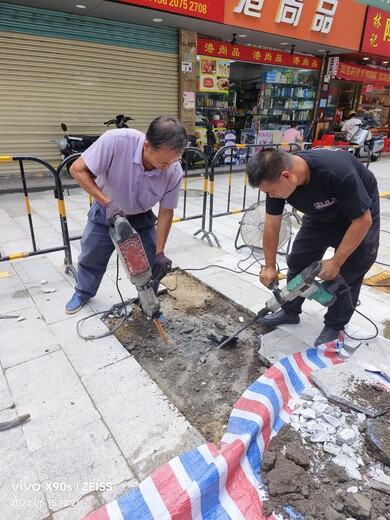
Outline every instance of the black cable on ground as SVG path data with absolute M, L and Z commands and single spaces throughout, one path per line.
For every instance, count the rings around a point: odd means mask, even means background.
M 119 258 L 117 254 L 117 262 L 116 269 L 117 267 L 116 278 L 116 287 L 120 297 L 121 302 L 113 305 L 110 309 L 102 311 L 96 312 L 86 317 L 79 320 L 76 327 L 77 333 L 80 338 L 86 340 L 91 340 L 101 339 L 108 336 L 113 335 L 123 324 L 129 316 L 126 306 L 131 304 L 138 299 L 137 298 L 131 299 L 125 301 L 122 296 L 119 286 Z M 124 315 L 119 323 L 112 329 L 100 335 L 95 335 L 83 336 L 80 331 L 81 325 L 87 320 L 95 316 L 100 315 L 107 315 L 122 308 L 124 309 Z

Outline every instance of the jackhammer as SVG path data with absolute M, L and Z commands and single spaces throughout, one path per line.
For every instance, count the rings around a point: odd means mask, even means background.
M 158 287 L 158 282 L 164 277 L 167 271 L 164 269 L 154 268 L 152 272 L 140 237 L 138 233 L 131 225 L 126 218 L 118 215 L 115 219 L 114 224 L 109 230 L 110 235 L 127 276 L 135 287 L 137 291 L 140 306 L 144 314 L 150 319 L 152 319 L 165 344 L 167 341 L 167 337 L 163 329 L 159 319 L 161 314 L 160 307 L 160 303 L 157 297 L 154 288 Z
M 274 282 L 270 287 L 273 293 L 273 297 L 267 301 L 264 308 L 260 310 L 252 320 L 241 328 L 234 334 L 219 344 L 217 348 L 222 348 L 236 339 L 237 335 L 253 324 L 262 317 L 269 313 L 273 313 L 279 310 L 281 306 L 299 296 L 316 301 L 326 307 L 331 306 L 336 300 L 335 292 L 341 286 L 346 284 L 343 278 L 340 274 L 335 279 L 328 281 L 320 282 L 315 279 L 323 267 L 321 261 L 316 261 L 308 266 L 300 273 L 293 278 L 281 289 L 279 289 L 278 282 Z

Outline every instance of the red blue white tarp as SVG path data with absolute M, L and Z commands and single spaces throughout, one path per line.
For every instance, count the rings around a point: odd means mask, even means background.
M 326 350 L 312 349 L 283 358 L 270 368 L 247 389 L 234 406 L 219 449 L 211 442 L 176 457 L 149 476 L 135 489 L 88 516 L 83 520 L 272 520 L 274 516 L 266 518 L 263 514 L 262 502 L 259 490 L 261 460 L 270 440 L 283 425 L 289 422 L 289 401 L 300 396 L 305 387 L 311 386 L 310 375 L 311 371 L 342 362 L 336 355 L 337 344 L 328 344 Z

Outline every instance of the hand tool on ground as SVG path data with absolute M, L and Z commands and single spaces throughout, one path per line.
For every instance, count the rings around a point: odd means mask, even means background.
M 0 423 L 0 431 L 7 430 L 14 427 L 19 425 L 31 418 L 30 414 L 26 414 L 11 420 L 3 422 Z
M 125 217 L 117 216 L 112 227 L 110 228 L 109 233 L 127 275 L 131 282 L 135 287 L 137 291 L 141 309 L 148 318 L 152 319 L 159 332 L 164 343 L 168 341 L 165 333 L 159 320 L 161 314 L 160 307 L 160 303 L 155 293 L 154 288 L 166 273 L 166 270 L 156 266 L 152 270 L 148 261 L 140 236 Z
M 281 289 L 279 289 L 278 282 L 274 282 L 271 286 L 273 297 L 267 301 L 264 308 L 260 310 L 252 320 L 239 329 L 236 333 L 219 344 L 217 348 L 222 348 L 230 343 L 241 332 L 252 325 L 262 317 L 269 313 L 273 313 L 280 309 L 282 305 L 300 296 L 306 298 L 316 301 L 322 305 L 328 307 L 336 301 L 336 297 L 335 292 L 340 286 L 345 284 L 344 280 L 340 274 L 333 280 L 321 282 L 315 279 L 322 269 L 322 264 L 319 260 L 311 264 L 300 273 L 293 278 Z

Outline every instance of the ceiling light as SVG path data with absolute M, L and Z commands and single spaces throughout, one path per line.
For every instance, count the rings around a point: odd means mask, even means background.
M 384 64 L 388 64 L 390 62 L 386 61 L 381 62 Z
M 363 60 L 369 60 L 369 57 L 364 57 Z
M 289 43 L 287 42 L 282 42 L 279 44 L 284 46 L 285 45 L 289 45 Z
M 318 49 L 317 52 L 324 52 L 327 50 L 323 49 Z
M 160 23 L 163 22 L 163 19 L 159 18 L 153 18 L 152 21 L 156 23 Z
M 81 9 L 86 9 L 87 6 L 82 4 L 76 4 L 75 7 Z
M 238 37 L 241 38 L 245 38 L 248 36 L 245 34 L 239 34 Z

